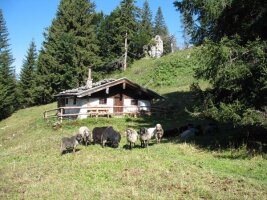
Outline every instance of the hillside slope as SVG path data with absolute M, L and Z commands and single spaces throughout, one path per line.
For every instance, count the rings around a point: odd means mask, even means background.
M 7 119 L 0 122 L 0 199 L 267 199 L 267 160 L 260 155 L 253 157 L 247 157 L 244 148 L 237 149 L 225 149 L 219 146 L 216 150 L 211 151 L 208 147 L 201 147 L 196 143 L 184 143 L 177 138 L 170 140 L 164 138 L 161 144 L 156 144 L 154 139 L 147 149 L 140 148 L 140 141 L 132 151 L 126 149 L 126 142 L 124 131 L 128 126 L 137 129 L 144 126 L 151 127 L 160 121 L 165 129 L 188 123 L 189 117 L 184 111 L 185 107 L 193 104 L 190 98 L 189 84 L 194 81 L 193 75 L 193 65 L 187 55 L 191 50 L 166 56 L 159 60 L 145 59 L 135 62 L 124 74 L 112 74 L 112 76 L 126 77 L 141 84 L 152 88 L 168 97 L 181 110 L 174 117 L 126 118 L 94 118 L 77 121 L 64 121 L 62 129 L 53 130 L 51 126 L 52 121 L 43 121 L 43 110 L 55 108 L 56 104 L 52 104 L 20 110 Z M 59 152 L 61 137 L 74 135 L 82 124 L 92 129 L 97 126 L 112 126 L 123 134 L 119 149 L 103 148 L 99 145 L 79 146 L 79 151 L 74 154 L 67 154 L 60 156 Z M 217 135 L 207 141 L 216 141 L 221 135 Z M 185 60 L 189 60 L 189 64 L 183 64 Z M 205 88 L 205 82 L 201 85 Z
M 159 59 L 148 58 L 144 58 L 135 62 L 131 65 L 128 68 L 125 72 L 121 72 L 110 75 L 113 77 L 126 77 L 144 86 L 149 88 L 154 89 L 162 94 L 175 91 L 188 91 L 190 85 L 195 81 L 194 74 L 194 70 L 197 66 L 197 59 L 193 55 L 194 49 L 188 49 L 175 52 L 175 53 L 164 56 Z M 208 86 L 204 81 L 200 81 L 200 84 L 204 87 Z

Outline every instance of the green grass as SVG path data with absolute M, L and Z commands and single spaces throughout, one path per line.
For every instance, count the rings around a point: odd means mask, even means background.
M 124 148 L 126 144 L 124 131 L 128 126 L 137 129 L 142 126 L 153 126 L 159 121 L 165 129 L 181 126 L 190 122 L 205 124 L 205 120 L 196 119 L 185 112 L 185 108 L 190 109 L 194 103 L 189 92 L 189 85 L 194 82 L 193 73 L 195 61 L 187 58 L 192 50 L 187 50 L 163 57 L 159 60 L 151 59 L 145 59 L 135 62 L 124 74 L 112 74 L 113 77 L 126 77 L 142 85 L 146 85 L 168 98 L 168 105 L 176 108 L 165 119 L 163 116 L 139 118 L 94 118 L 77 121 L 64 121 L 62 129 L 53 130 L 51 126 L 53 121 L 46 122 L 42 118 L 44 110 L 56 108 L 56 103 L 47 105 L 20 110 L 7 119 L 0 122 L 0 199 L 151 199 L 267 199 L 267 161 L 265 155 L 247 156 L 245 147 L 240 145 L 237 149 L 215 145 L 219 140 L 237 132 L 221 124 L 221 131 L 215 136 L 206 136 L 200 137 L 193 141 L 183 142 L 178 138 L 171 140 L 164 139 L 161 144 L 155 144 L 154 139 L 147 149 L 139 149 L 140 143 L 131 151 Z M 62 137 L 74 135 L 82 124 L 92 129 L 97 126 L 104 126 L 111 125 L 122 133 L 122 139 L 119 149 L 103 148 L 99 145 L 79 146 L 79 151 L 74 154 L 67 154 L 60 156 L 60 142 Z M 208 83 L 202 81 L 199 85 L 203 88 L 209 87 Z
M 131 151 L 124 148 L 126 143 L 124 132 L 126 127 L 152 126 L 158 119 L 151 118 L 114 118 L 110 119 L 104 118 L 93 118 L 80 121 L 65 121 L 62 129 L 56 130 L 51 129 L 51 122 L 45 122 L 42 118 L 42 110 L 53 108 L 55 104 L 20 110 L 11 117 L 0 122 L 0 154 L 1 158 L 0 165 L 0 199 L 267 199 L 267 160 L 259 156 L 250 158 L 238 159 L 231 157 L 234 153 L 229 150 L 217 151 L 210 151 L 199 148 L 195 144 L 183 143 L 177 139 L 168 141 L 164 139 L 161 144 L 152 143 L 147 149 L 135 148 Z M 92 129 L 96 126 L 112 125 L 122 133 L 123 137 L 119 149 L 103 148 L 99 145 L 92 145 L 87 147 L 79 146 L 79 150 L 75 155 L 67 154 L 60 156 L 59 149 L 61 137 L 73 135 L 81 125 L 86 125 Z M 167 119 L 162 121 L 167 124 L 171 121 Z
M 196 57 L 193 56 L 194 49 L 187 49 L 189 50 L 178 51 L 172 54 L 166 55 L 159 59 L 149 58 L 144 58 L 140 60 L 135 62 L 124 72 L 115 73 L 109 76 L 118 78 L 121 77 L 127 77 L 132 80 L 146 87 L 153 89 L 160 90 L 161 93 L 165 93 L 167 88 L 174 88 L 180 91 L 188 91 L 190 84 L 197 80 L 193 77 L 194 73 L 194 70 L 197 66 L 198 61 Z M 208 84 L 201 80 L 200 84 L 205 88 Z

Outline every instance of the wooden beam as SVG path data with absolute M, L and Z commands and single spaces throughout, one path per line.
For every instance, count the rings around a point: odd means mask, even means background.
M 123 89 L 126 89 L 126 82 L 123 82 Z
M 106 90 L 106 94 L 109 94 L 109 87 L 107 87 Z

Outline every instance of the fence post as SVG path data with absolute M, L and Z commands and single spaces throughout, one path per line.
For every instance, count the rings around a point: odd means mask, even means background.
M 60 121 L 62 124 L 63 118 L 63 108 L 60 108 Z
M 46 121 L 47 117 L 47 111 L 45 111 L 44 114 L 44 118 Z

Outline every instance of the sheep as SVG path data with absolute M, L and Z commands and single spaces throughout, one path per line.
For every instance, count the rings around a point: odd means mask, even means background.
M 180 134 L 189 129 L 189 128 L 193 128 L 195 126 L 193 124 L 189 123 L 189 124 L 181 126 L 180 128 L 179 126 L 179 132 Z
M 162 124 L 156 124 L 155 131 L 154 129 L 156 139 L 158 144 L 159 143 L 160 143 L 161 138 L 163 137 L 164 131 L 161 125 Z
M 106 143 L 110 143 L 110 145 L 114 148 L 118 148 L 119 146 L 119 142 L 120 144 L 121 137 L 120 133 L 114 130 L 112 126 L 111 126 L 107 128 L 102 135 L 101 140 L 102 147 L 104 147 Z
M 181 133 L 180 137 L 182 137 L 180 138 L 185 140 L 195 136 L 196 134 L 196 129 L 194 128 L 190 128 Z
M 120 139 L 121 141 L 121 136 L 119 132 L 115 131 L 112 126 L 108 126 L 110 127 L 95 127 L 93 130 L 93 138 L 94 142 L 92 143 L 100 143 L 102 146 L 103 147 L 107 144 L 105 143 L 110 143 L 112 147 L 117 148 L 119 145 Z
M 83 126 L 79 128 L 79 134 L 82 135 L 83 141 L 83 143 L 87 146 L 89 144 L 91 144 L 92 138 L 92 134 L 88 127 L 84 126 Z
M 179 129 L 179 134 L 183 133 L 184 131 L 188 130 L 188 125 L 183 125 L 185 126 L 180 126 Z
M 174 137 L 178 136 L 180 133 L 179 129 L 177 128 L 174 128 L 166 130 L 165 129 L 163 137 L 165 138 Z
M 217 132 L 218 132 L 219 129 L 217 124 L 211 123 L 209 123 L 204 129 L 204 134 L 207 135 L 213 135 Z
M 100 145 L 101 143 L 101 139 L 104 132 L 108 127 L 95 127 L 92 132 L 93 136 L 93 144 L 99 143 Z
M 129 142 L 129 146 L 131 150 L 132 148 L 132 143 L 134 147 L 135 145 L 136 140 L 137 142 L 138 136 L 138 135 L 136 131 L 130 128 L 127 128 L 125 134 L 126 132 L 127 142 Z
M 144 148 L 148 146 L 149 142 L 149 140 L 153 137 L 155 128 L 148 128 L 150 129 L 145 128 L 141 128 L 139 132 L 140 136 L 141 146 L 142 147 Z
M 61 141 L 61 145 L 60 152 L 62 156 L 64 152 L 65 151 L 73 150 L 73 153 L 75 153 L 77 145 L 81 142 L 82 138 L 82 135 L 78 134 L 74 136 L 73 136 L 69 138 L 70 137 L 63 137 Z
M 194 126 L 190 127 L 182 133 L 181 133 L 180 137 L 185 140 L 191 138 L 195 136 L 201 135 L 202 133 L 202 129 L 200 125 L 199 125 L 195 127 Z

